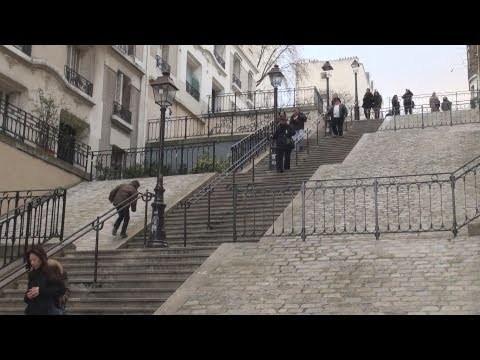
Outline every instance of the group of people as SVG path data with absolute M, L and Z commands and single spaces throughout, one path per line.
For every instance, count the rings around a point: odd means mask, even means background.
M 452 105 L 451 101 L 448 100 L 448 97 L 443 97 L 442 102 L 441 104 L 440 101 L 435 92 L 433 92 L 431 97 L 430 98 L 429 103 L 431 111 L 432 112 L 439 112 L 441 107 L 442 112 L 443 111 L 451 111 L 451 107 Z
M 380 115 L 380 111 L 383 101 L 382 97 L 378 91 L 379 90 L 375 90 L 373 94 L 371 92 L 369 88 L 367 88 L 364 96 L 363 99 L 362 107 L 364 108 L 364 112 L 366 119 L 370 119 L 371 111 L 372 107 L 374 110 L 374 117 L 375 119 L 379 119 Z
M 276 167 L 278 174 L 290 169 L 290 158 L 292 150 L 297 146 L 299 147 L 299 151 L 303 151 L 304 145 L 304 133 L 305 123 L 307 120 L 307 116 L 301 112 L 299 108 L 295 107 L 289 121 L 287 119 L 287 115 L 285 110 L 281 110 L 278 114 L 278 119 L 277 117 L 278 124 L 276 130 L 272 136 L 275 141 Z
M 25 315 L 63 315 L 68 297 L 69 293 L 68 282 L 68 275 L 60 263 L 56 260 L 48 257 L 44 249 L 41 245 L 34 245 L 28 251 L 26 255 L 27 259 L 26 267 L 28 272 L 28 281 L 27 290 L 23 299 L 27 305 L 25 311 Z

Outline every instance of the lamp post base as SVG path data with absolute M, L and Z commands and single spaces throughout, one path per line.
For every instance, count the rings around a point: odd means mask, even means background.
M 354 107 L 354 118 L 355 120 L 359 120 L 360 118 L 360 114 L 359 107 L 358 105 Z
M 146 245 L 148 247 L 168 247 L 168 244 L 166 238 L 164 215 L 166 206 L 163 200 L 163 194 L 165 190 L 163 187 L 163 177 L 164 176 L 160 175 L 157 180 L 157 184 L 154 190 L 155 192 L 155 198 L 152 204 L 152 220 L 150 237 Z

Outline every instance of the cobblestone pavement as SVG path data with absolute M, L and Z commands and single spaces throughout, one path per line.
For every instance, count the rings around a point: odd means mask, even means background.
M 396 237 L 377 241 L 357 236 L 331 239 L 301 241 L 288 239 L 265 239 L 257 244 L 223 244 L 155 314 L 480 314 L 480 237 L 459 237 L 451 241 L 433 238 Z M 198 284 L 198 288 L 182 293 L 182 288 Z
M 83 182 L 75 186 L 67 191 L 67 203 L 65 221 L 65 236 L 68 236 L 78 229 L 95 219 L 95 217 L 101 215 L 113 207 L 107 198 L 113 187 L 131 180 L 119 180 L 103 181 Z M 189 193 L 213 175 L 211 172 L 207 174 L 195 174 L 170 176 L 164 177 L 164 199 L 167 211 L 175 201 Z M 110 249 L 115 248 L 120 241 L 120 236 L 114 237 L 110 234 L 117 216 L 114 216 L 106 222 L 104 227 L 100 233 L 99 249 Z M 130 212 L 130 220 L 127 232 L 128 234 L 137 227 L 142 225 L 144 220 L 145 208 L 144 204 L 140 199 L 137 203 L 137 211 L 134 213 Z M 91 231 L 75 242 L 76 250 L 93 250 L 95 245 L 95 232 Z M 138 179 L 140 183 L 139 191 L 142 192 L 148 190 L 152 192 L 156 184 L 156 177 Z M 149 212 L 151 215 L 151 208 Z

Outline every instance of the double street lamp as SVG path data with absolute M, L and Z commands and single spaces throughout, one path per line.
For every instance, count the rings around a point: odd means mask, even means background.
M 150 81 L 153 91 L 155 103 L 160 106 L 161 116 L 159 127 L 159 157 L 157 179 L 156 186 L 154 190 L 155 194 L 155 198 L 152 204 L 152 217 L 151 232 L 147 246 L 152 247 L 156 246 L 163 247 L 169 246 L 166 239 L 165 224 L 165 206 L 163 195 L 165 190 L 163 186 L 163 177 L 162 173 L 164 146 L 165 120 L 165 115 L 167 107 L 172 105 L 178 88 L 174 85 L 169 72 L 165 71 L 162 76 Z
M 278 89 L 277 89 L 281 84 L 284 78 L 284 76 L 280 70 L 278 65 L 274 65 L 274 66 L 268 73 L 270 80 L 271 84 L 274 88 L 274 124 L 278 123 L 277 122 L 277 100 L 278 92 L 277 94 Z
M 359 120 L 360 116 L 359 115 L 358 94 L 357 81 L 357 76 L 359 69 L 360 65 L 356 59 L 352 62 L 351 66 L 353 70 L 355 77 L 355 95 L 354 114 L 354 118 L 355 120 Z
M 330 106 L 329 95 L 329 79 L 331 75 L 330 71 L 334 69 L 333 68 L 329 62 L 330 61 L 326 61 L 322 68 L 324 72 L 324 77 L 326 78 L 327 84 L 327 89 L 326 87 L 327 95 L 327 110 L 328 110 Z

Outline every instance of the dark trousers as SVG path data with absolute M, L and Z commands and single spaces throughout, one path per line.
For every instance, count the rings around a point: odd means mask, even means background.
M 290 168 L 290 158 L 292 149 L 288 149 L 280 148 L 276 147 L 276 167 L 278 171 L 287 170 L 291 169 Z
M 369 119 L 370 119 L 370 115 L 371 109 L 369 108 L 364 108 L 364 113 L 366 118 Z
M 380 108 L 374 108 L 374 115 L 375 119 L 379 119 L 380 115 Z
M 412 109 L 411 105 L 404 105 L 404 108 L 405 114 L 412 114 Z
M 121 234 L 125 234 L 127 229 L 130 217 L 129 212 L 129 206 L 128 206 L 123 209 L 119 210 L 121 207 L 117 208 L 119 216 L 117 220 L 115 221 L 114 226 L 117 230 L 119 227 L 123 220 L 123 223 L 121 233 Z
M 334 135 L 344 136 L 343 135 L 343 128 L 344 118 L 332 118 L 332 131 Z

